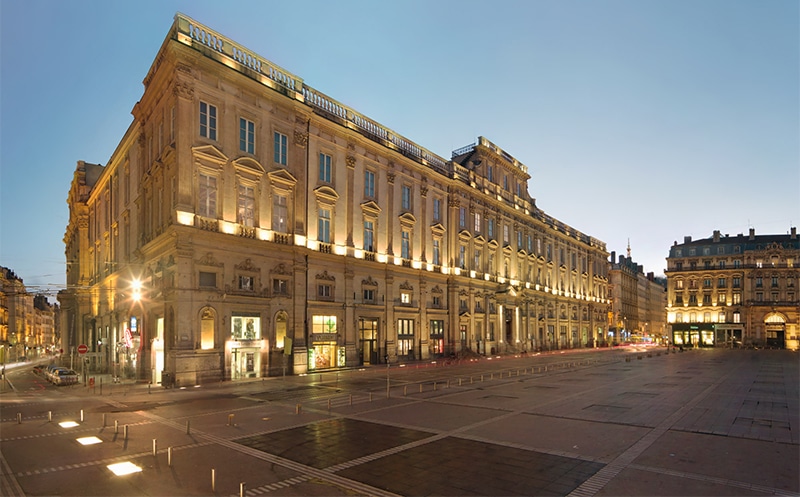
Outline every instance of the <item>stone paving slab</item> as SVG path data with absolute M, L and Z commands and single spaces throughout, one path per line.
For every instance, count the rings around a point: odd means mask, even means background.
M 704 497 L 715 496 L 738 497 L 757 497 L 775 494 L 764 489 L 756 489 L 751 486 L 736 486 L 726 482 L 704 479 L 695 479 L 684 475 L 640 470 L 629 468 L 624 470 L 615 478 L 596 493 L 596 497 L 615 497 L 638 496 L 665 497 Z

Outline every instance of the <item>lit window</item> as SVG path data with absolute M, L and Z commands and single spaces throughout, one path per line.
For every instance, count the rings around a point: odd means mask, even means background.
M 319 209 L 318 228 L 318 241 L 325 243 L 330 243 L 331 238 L 330 237 L 331 211 L 328 209 L 322 208 Z
M 216 218 L 217 183 L 216 177 L 203 174 L 199 174 L 198 202 L 198 214 L 201 216 L 211 218 Z
M 433 264 L 435 265 L 439 265 L 441 264 L 440 257 L 440 242 L 438 239 L 434 239 L 436 240 L 433 240 Z
M 239 275 L 239 290 L 246 291 L 253 291 L 253 277 L 249 276 Z
M 254 188 L 251 186 L 239 185 L 238 192 L 238 198 L 237 221 L 238 223 L 248 227 L 254 227 L 255 201 Z
M 410 304 L 411 302 L 411 293 L 409 292 L 402 292 L 401 295 L 401 302 L 404 304 Z
M 363 245 L 363 249 L 368 252 L 374 252 L 374 225 L 373 221 L 369 220 L 364 220 L 364 229 L 363 238 L 364 236 Z
M 273 199 L 273 210 L 272 217 L 273 215 L 272 229 L 277 232 L 282 233 L 287 233 L 287 222 L 288 214 L 287 195 L 274 194 Z

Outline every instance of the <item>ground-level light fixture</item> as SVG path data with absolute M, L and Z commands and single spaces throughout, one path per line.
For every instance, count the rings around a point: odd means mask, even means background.
M 142 472 L 142 468 L 132 463 L 132 462 L 127 461 L 125 462 L 108 465 L 107 468 L 113 472 L 117 476 L 122 476 L 134 473 Z
M 91 436 L 89 437 L 84 437 L 76 439 L 81 445 L 91 445 L 95 444 L 102 443 L 102 440 L 95 436 Z

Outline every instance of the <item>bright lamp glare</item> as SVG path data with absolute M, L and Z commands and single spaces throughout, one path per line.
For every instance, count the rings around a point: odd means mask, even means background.
M 142 468 L 130 462 L 122 462 L 124 463 L 119 463 L 108 465 L 108 469 L 112 471 L 116 476 L 122 476 L 133 473 L 141 472 Z
M 65 422 L 60 422 L 59 425 L 63 428 L 70 428 L 78 426 L 80 424 L 74 421 L 63 421 Z

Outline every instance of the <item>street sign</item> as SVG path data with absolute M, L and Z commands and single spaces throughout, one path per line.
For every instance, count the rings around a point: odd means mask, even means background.
M 84 344 L 82 344 L 77 347 L 77 349 L 78 353 L 82 355 L 88 352 L 88 346 Z

